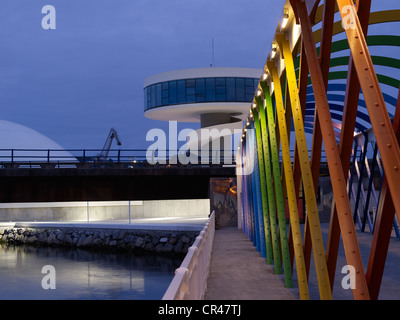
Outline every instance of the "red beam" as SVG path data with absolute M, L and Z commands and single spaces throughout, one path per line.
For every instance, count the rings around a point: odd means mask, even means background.
M 348 176 L 352 151 L 355 126 L 356 122 L 358 105 L 360 89 L 360 85 L 354 63 L 352 54 L 350 55 L 344 107 L 342 121 L 341 136 L 340 138 L 339 149 L 343 171 L 346 181 Z M 336 267 L 338 251 L 340 239 L 340 230 L 335 203 L 333 200 L 329 230 L 328 241 L 326 254 L 331 287 L 333 290 L 334 279 Z M 362 1 L 357 1 L 358 16 L 364 33 L 366 36 L 368 30 L 368 26 L 371 4 L 371 0 L 364 0 Z
M 385 265 L 392 229 L 393 221 L 394 223 L 395 210 L 391 194 L 389 190 L 387 180 L 385 175 L 381 190 L 380 201 L 377 213 L 375 226 L 369 259 L 366 275 L 368 285 L 371 299 L 378 299 L 381 283 Z M 400 88 L 396 107 L 395 116 L 393 122 L 393 127 L 398 143 L 400 143 Z
M 342 19 L 345 20 L 350 13 L 355 23 L 352 28 L 345 29 L 349 45 L 357 72 L 375 136 L 378 145 L 390 190 L 392 194 L 400 195 L 400 150 L 393 130 L 392 125 L 380 87 L 379 83 L 363 32 L 357 14 L 354 14 L 355 10 L 352 0 L 337 0 Z M 393 200 L 396 211 L 400 216 L 400 197 L 394 197 Z

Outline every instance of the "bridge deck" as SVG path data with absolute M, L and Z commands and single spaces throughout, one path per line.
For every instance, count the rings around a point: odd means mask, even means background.
M 243 232 L 233 228 L 224 228 L 215 231 L 214 245 L 211 260 L 209 275 L 207 282 L 207 289 L 204 300 L 288 300 L 299 299 L 298 294 L 298 289 L 288 289 L 284 287 L 284 281 L 283 276 L 275 275 L 272 266 L 266 264 L 265 259 L 261 257 L 252 243 Z
M 205 295 L 205 300 L 288 300 L 299 299 L 295 265 L 293 273 L 294 288 L 289 289 L 284 287 L 284 280 L 283 275 L 274 275 L 273 265 L 267 265 L 265 257 L 264 259 L 243 232 L 234 228 L 224 228 L 215 231 L 214 245 L 211 260 L 210 270 L 207 285 L 207 291 Z M 388 255 L 379 296 L 379 300 L 398 300 L 400 296 L 399 288 L 400 284 L 400 274 L 397 269 L 400 262 L 400 243 L 394 234 L 390 240 Z M 341 268 L 347 264 L 342 243 L 340 243 L 333 295 L 334 300 L 353 300 L 352 290 L 345 290 L 341 285 L 341 281 L 346 274 L 341 273 Z M 367 266 L 372 237 L 371 233 L 357 231 L 357 235 L 365 271 Z M 309 288 L 311 300 L 319 300 L 318 284 L 316 279 L 314 262 L 312 258 L 310 271 Z M 322 223 L 321 228 L 325 247 L 327 242 L 329 223 Z

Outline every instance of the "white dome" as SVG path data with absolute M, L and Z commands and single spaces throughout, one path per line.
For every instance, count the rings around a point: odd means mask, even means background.
M 7 162 L 11 161 L 11 150 L 13 150 L 14 161 L 19 162 L 45 162 L 48 158 L 48 150 L 50 150 L 50 161 L 76 161 L 73 155 L 63 149 L 59 144 L 42 134 L 26 126 L 5 120 L 0 120 L 0 162 Z M 24 151 L 20 149 L 26 149 Z

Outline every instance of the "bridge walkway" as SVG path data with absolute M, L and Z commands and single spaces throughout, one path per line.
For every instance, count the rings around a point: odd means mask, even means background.
M 236 228 L 222 228 L 215 231 L 214 245 L 210 265 L 209 275 L 207 281 L 207 289 L 204 299 L 207 300 L 299 300 L 298 288 L 289 289 L 285 288 L 283 275 L 278 275 L 274 274 L 273 266 L 267 265 L 265 260 L 256 249 L 244 233 Z

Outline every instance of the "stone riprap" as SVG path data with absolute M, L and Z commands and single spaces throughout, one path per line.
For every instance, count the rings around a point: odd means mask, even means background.
M 0 230 L 0 241 L 12 245 L 18 245 L 55 246 L 75 247 L 93 249 L 100 249 L 104 248 L 144 252 L 161 253 L 171 255 L 178 254 L 176 255 L 186 254 L 189 248 L 193 243 L 198 235 L 198 233 L 189 231 L 177 232 L 143 230 L 139 231 L 126 230 L 104 229 L 95 230 L 91 229 L 72 229 L 62 228 L 48 229 L 26 228 L 6 228 Z

